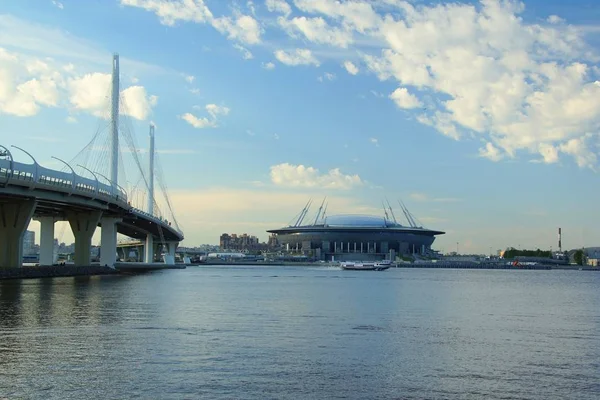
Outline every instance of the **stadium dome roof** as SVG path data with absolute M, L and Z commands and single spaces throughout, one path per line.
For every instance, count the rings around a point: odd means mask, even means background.
M 383 217 L 370 215 L 333 215 L 325 217 L 324 226 L 339 227 L 383 227 L 398 226 L 400 225 L 387 220 Z

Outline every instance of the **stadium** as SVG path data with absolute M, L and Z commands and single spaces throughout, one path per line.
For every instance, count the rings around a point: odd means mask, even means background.
M 426 255 L 432 253 L 431 246 L 437 236 L 446 232 L 427 229 L 416 223 L 414 217 L 403 204 L 399 203 L 409 225 L 405 226 L 398 223 L 391 207 L 383 208 L 384 216 L 364 215 L 335 215 L 327 216 L 322 203 L 312 224 L 303 224 L 310 207 L 310 201 L 304 208 L 294 224 L 286 227 L 266 231 L 276 236 L 277 243 L 287 251 L 299 253 L 314 259 L 327 261 L 362 260 L 375 260 L 388 259 L 395 260 L 396 256 Z

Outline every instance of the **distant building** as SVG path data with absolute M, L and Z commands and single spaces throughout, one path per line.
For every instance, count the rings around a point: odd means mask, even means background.
M 35 232 L 33 231 L 28 231 L 28 229 L 25 233 L 23 240 L 23 254 L 26 255 L 31 255 L 35 254 L 35 248 L 36 250 L 35 241 Z
M 236 234 L 231 234 L 225 233 L 220 236 L 219 246 L 222 251 L 226 250 L 249 251 L 265 250 L 267 247 L 267 243 L 260 243 L 258 237 L 244 233 L 240 235 Z

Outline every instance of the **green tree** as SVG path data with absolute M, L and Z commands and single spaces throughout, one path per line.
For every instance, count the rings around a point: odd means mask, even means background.
M 584 254 L 582 249 L 575 251 L 573 258 L 575 263 L 578 265 L 583 265 L 584 258 Z

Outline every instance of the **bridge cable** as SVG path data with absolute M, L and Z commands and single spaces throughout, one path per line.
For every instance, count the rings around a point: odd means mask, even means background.
M 156 160 L 158 181 L 159 185 L 160 186 L 166 201 L 166 203 L 171 215 L 170 215 L 177 229 L 180 230 L 180 228 L 168 195 L 168 189 L 164 178 L 162 166 L 160 159 L 157 154 Z

